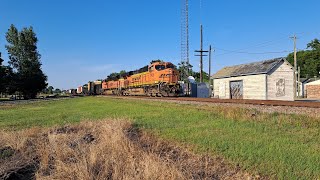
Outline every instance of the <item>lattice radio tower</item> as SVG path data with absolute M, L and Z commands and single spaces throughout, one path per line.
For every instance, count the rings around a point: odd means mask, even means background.
M 188 7 L 188 0 L 181 0 L 181 63 L 184 64 L 185 69 L 184 72 L 183 78 L 187 78 L 189 74 L 189 26 Z

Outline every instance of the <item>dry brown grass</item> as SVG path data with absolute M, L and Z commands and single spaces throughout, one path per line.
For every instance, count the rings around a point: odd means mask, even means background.
M 134 128 L 128 121 L 118 120 L 106 120 L 97 122 L 83 122 L 78 125 L 47 129 L 34 128 L 16 132 L 0 132 L 0 150 L 5 148 L 14 151 L 0 155 L 0 178 L 15 177 L 32 177 L 34 174 L 37 179 L 133 179 L 251 179 L 251 176 L 241 171 L 240 168 L 235 168 L 225 163 L 223 159 L 196 155 L 183 148 L 176 146 L 171 143 L 161 140 L 155 138 Z

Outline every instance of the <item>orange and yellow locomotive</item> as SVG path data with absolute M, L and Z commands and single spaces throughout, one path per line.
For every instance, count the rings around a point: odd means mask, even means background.
M 137 95 L 160 96 L 168 97 L 171 96 L 178 96 L 180 92 L 180 86 L 178 82 L 179 78 L 179 74 L 177 69 L 172 63 L 168 62 L 157 61 L 153 62 L 142 71 L 136 72 L 137 71 L 132 71 L 122 75 L 119 79 L 115 80 L 105 81 L 102 84 L 103 94 L 110 95 Z

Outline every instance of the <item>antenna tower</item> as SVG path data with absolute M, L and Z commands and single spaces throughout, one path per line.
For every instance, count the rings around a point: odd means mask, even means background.
M 184 78 L 188 77 L 189 71 L 189 25 L 188 4 L 188 0 L 181 0 L 181 63 L 184 64 L 185 69 L 184 72 Z

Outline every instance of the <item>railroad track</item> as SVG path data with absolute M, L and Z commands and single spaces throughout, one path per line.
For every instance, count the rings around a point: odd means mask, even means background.
M 213 103 L 223 103 L 244 104 L 258 105 L 273 106 L 280 106 L 299 107 L 320 108 L 320 102 L 315 102 L 299 100 L 295 101 L 288 101 L 268 100 L 256 100 L 240 99 L 242 100 L 234 99 L 224 99 L 206 98 L 202 98 L 182 97 L 158 97 L 138 96 L 130 96 L 128 97 L 131 98 L 135 98 L 140 99 L 138 98 L 149 99 L 165 100 L 184 101 L 200 102 Z M 125 98 L 129 96 L 126 96 L 110 96 L 113 97 L 120 97 Z

